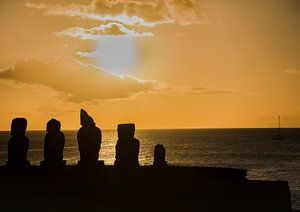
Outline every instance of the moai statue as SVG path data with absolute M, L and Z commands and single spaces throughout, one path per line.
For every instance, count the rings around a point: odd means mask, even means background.
M 80 160 L 77 165 L 89 166 L 97 165 L 104 165 L 103 161 L 98 161 L 100 148 L 102 139 L 101 129 L 97 128 L 93 119 L 85 110 L 81 109 L 80 114 L 81 123 L 82 127 L 79 130 L 77 135 L 79 151 L 80 153 Z
M 160 144 L 158 144 L 155 146 L 154 155 L 154 159 L 153 166 L 160 167 L 166 166 L 167 165 L 167 161 L 165 161 L 165 153 L 166 151 L 164 146 Z
M 24 118 L 16 118 L 12 120 L 11 129 L 11 137 L 8 142 L 8 160 L 6 165 L 8 166 L 19 167 L 25 167 L 30 165 L 30 163 L 27 159 L 27 154 L 29 147 L 29 140 L 25 135 L 26 130 L 27 126 L 27 120 Z
M 65 138 L 64 134 L 60 131 L 61 125 L 59 121 L 55 119 L 51 119 L 47 124 L 46 131 L 47 129 L 47 133 L 44 140 L 44 161 L 41 162 L 41 165 L 48 166 L 62 166 L 66 164 L 66 161 L 63 160 L 63 153 L 65 142 Z
M 125 168 L 129 168 L 138 167 L 139 165 L 138 157 L 139 153 L 140 143 L 138 139 L 134 138 L 135 129 L 135 125 L 133 124 L 119 124 L 118 127 L 118 140 L 116 146 L 116 155 L 115 166 Z

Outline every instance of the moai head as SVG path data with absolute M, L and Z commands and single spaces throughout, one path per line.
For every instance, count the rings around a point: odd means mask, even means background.
M 119 124 L 118 127 L 118 138 L 121 139 L 130 139 L 134 138 L 135 129 L 135 125 L 133 123 L 130 123 L 126 124 Z
M 11 134 L 12 136 L 19 135 L 25 135 L 25 133 L 27 126 L 27 122 L 26 118 L 16 118 L 12 120 L 11 127 Z
M 85 127 L 95 126 L 95 123 L 92 117 L 88 115 L 88 114 L 85 110 L 81 109 L 80 114 L 80 118 L 81 124 L 84 128 Z
M 47 132 L 59 132 L 61 127 L 61 124 L 58 120 L 54 119 L 50 119 L 52 120 L 48 121 L 46 128 Z
M 166 151 L 164 146 L 160 144 L 158 144 L 155 146 L 154 155 L 154 166 L 165 166 L 167 162 L 165 160 L 165 153 Z

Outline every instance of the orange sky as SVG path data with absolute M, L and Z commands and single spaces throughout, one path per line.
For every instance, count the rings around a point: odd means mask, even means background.
M 0 0 L 0 97 L 1 101 L 0 130 L 9 130 L 12 117 L 27 117 L 29 129 L 44 129 L 47 121 L 52 118 L 60 119 L 63 129 L 77 129 L 79 125 L 79 111 L 81 107 L 87 110 L 100 128 L 115 128 L 118 123 L 134 122 L 138 128 L 203 128 L 276 127 L 278 114 L 282 116 L 283 127 L 300 127 L 300 41 L 300 0 L 251 1 L 241 0 L 218 1 L 202 0 L 96 0 L 88 2 L 81 0 L 54 1 L 26 0 Z

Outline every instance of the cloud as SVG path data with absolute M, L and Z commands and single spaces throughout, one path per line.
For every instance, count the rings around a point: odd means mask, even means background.
M 154 36 L 153 32 L 138 32 L 135 28 L 142 26 L 143 28 L 151 28 L 159 25 L 170 24 L 187 25 L 205 23 L 205 24 L 209 23 L 208 19 L 204 13 L 200 12 L 195 0 L 121 0 L 95 0 L 88 4 L 84 4 L 72 3 L 67 5 L 55 4 L 40 4 L 28 2 L 24 4 L 27 8 L 44 11 L 44 15 L 53 16 L 76 17 L 100 22 L 98 26 L 87 29 L 80 27 L 69 28 L 55 34 L 58 36 L 66 36 L 75 37 L 84 40 L 96 40 L 105 36 L 146 37 L 150 37 Z
M 56 35 L 61 36 L 66 36 L 77 37 L 83 40 L 98 40 L 99 38 L 106 37 L 118 36 L 129 37 L 152 37 L 153 33 L 149 32 L 145 32 L 141 33 L 137 32 L 133 29 L 126 28 L 123 24 L 117 23 L 111 22 L 113 23 L 104 24 L 97 27 L 89 28 L 91 29 L 86 29 L 79 27 L 70 28 L 57 33 L 56 34 Z
M 13 80 L 16 82 L 46 86 L 55 90 L 56 91 L 65 93 L 68 97 L 68 101 L 77 103 L 120 98 L 126 98 L 131 96 L 131 95 L 143 92 L 147 92 L 155 87 L 156 81 L 140 80 L 130 76 L 122 76 L 122 77 L 106 72 L 92 65 L 84 65 L 68 57 L 61 57 L 54 61 L 49 63 L 34 60 L 24 61 L 17 61 L 14 67 L 0 72 L 0 79 Z
M 283 72 L 286 74 L 290 74 L 293 75 L 300 74 L 300 71 L 295 69 L 287 69 Z
M 187 93 L 191 95 L 196 94 L 204 94 L 211 95 L 226 94 L 230 95 L 241 94 L 241 92 L 236 90 L 227 89 L 219 88 L 213 88 L 209 87 L 195 86 L 190 88 L 190 92 Z
M 180 86 L 176 87 L 161 83 L 156 86 L 156 87 L 152 92 L 152 93 L 156 93 L 169 95 L 174 96 L 180 95 L 189 96 L 208 95 L 236 95 L 247 94 L 252 95 L 255 93 L 248 93 L 232 89 L 220 88 L 209 87 L 201 86 L 193 86 L 195 87 L 189 86 Z
M 188 35 L 186 33 L 178 32 L 174 34 L 175 37 L 180 38 L 186 37 Z
M 96 20 L 106 22 L 110 21 L 117 22 L 132 26 L 135 25 L 150 27 L 157 26 L 157 25 L 174 23 L 182 25 L 197 24 L 207 22 L 207 17 L 199 11 L 195 0 L 147 0 L 149 1 L 141 0 L 95 0 L 88 4 L 77 4 L 73 3 L 68 5 L 61 6 L 63 5 L 37 4 L 28 2 L 24 5 L 29 8 L 43 10 L 45 11 L 45 15 L 59 16 L 80 17 L 86 19 Z
M 80 57 L 92 58 L 95 58 L 97 56 L 97 52 L 96 51 L 90 52 L 83 52 L 79 51 L 74 54 L 81 56 Z

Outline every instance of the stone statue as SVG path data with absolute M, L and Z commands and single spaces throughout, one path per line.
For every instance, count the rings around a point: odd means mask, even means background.
M 57 166 L 61 165 L 65 165 L 65 161 L 63 161 L 63 151 L 65 143 L 65 138 L 64 134 L 60 131 L 61 125 L 59 121 L 55 119 L 51 119 L 47 124 L 46 131 L 47 129 L 47 133 L 44 140 L 44 165 Z
M 25 135 L 26 130 L 27 126 L 27 120 L 24 118 L 16 118 L 12 120 L 11 129 L 11 137 L 8 142 L 8 159 L 7 166 L 14 166 L 23 167 L 28 166 L 31 164 L 30 163 L 27 159 L 27 154 L 29 147 L 29 140 Z
M 96 165 L 98 162 L 99 154 L 102 138 L 101 130 L 95 126 L 95 123 L 92 117 L 90 117 L 86 111 L 82 109 L 81 108 L 80 114 L 80 118 L 82 127 L 79 130 L 77 135 L 79 151 L 80 153 L 80 158 L 79 165 Z
M 118 140 L 116 146 L 116 156 L 115 165 L 119 167 L 127 167 L 127 168 L 140 166 L 139 165 L 138 157 L 139 153 L 140 143 L 138 139 L 134 138 L 135 126 L 134 124 L 119 124 L 118 127 Z
M 166 152 L 165 148 L 162 144 L 158 144 L 155 146 L 154 155 L 154 159 L 153 166 L 160 167 L 166 166 L 167 165 L 167 161 L 165 161 L 165 152 Z

